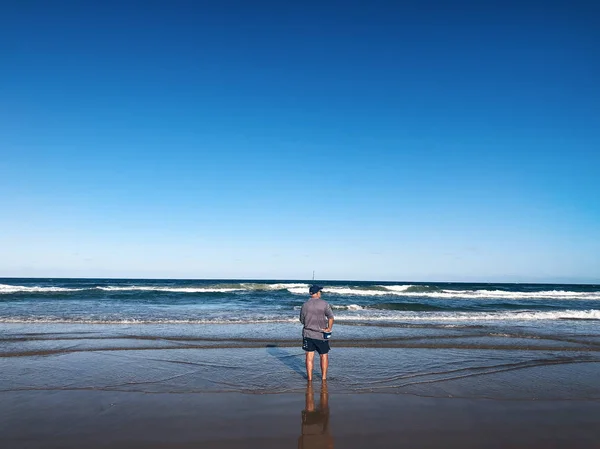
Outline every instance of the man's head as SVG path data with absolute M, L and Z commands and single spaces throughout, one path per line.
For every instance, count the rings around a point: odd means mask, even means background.
M 309 288 L 309 294 L 313 297 L 320 297 L 321 295 L 321 291 L 324 288 L 318 285 L 311 285 Z

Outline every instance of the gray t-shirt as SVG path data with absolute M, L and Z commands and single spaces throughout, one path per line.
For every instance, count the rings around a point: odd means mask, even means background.
M 304 325 L 303 332 L 303 337 L 320 340 L 325 340 L 322 329 L 328 328 L 328 319 L 333 317 L 331 306 L 324 300 L 317 298 L 312 298 L 303 304 L 300 313 L 300 322 Z

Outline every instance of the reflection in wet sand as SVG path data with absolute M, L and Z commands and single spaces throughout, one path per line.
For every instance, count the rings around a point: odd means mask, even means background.
M 330 433 L 329 424 L 329 405 L 328 401 L 329 397 L 327 383 L 327 381 L 322 382 L 318 407 L 315 407 L 313 383 L 309 381 L 306 388 L 305 404 L 305 408 L 302 412 L 301 433 L 298 442 L 298 449 L 334 449 L 334 440 Z

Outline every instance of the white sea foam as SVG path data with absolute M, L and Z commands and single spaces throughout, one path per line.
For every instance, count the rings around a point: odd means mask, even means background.
M 246 290 L 242 287 L 238 288 L 232 287 L 233 288 L 203 287 L 167 287 L 145 286 L 107 286 L 105 287 L 96 287 L 97 289 L 105 291 L 155 291 L 162 292 L 185 293 L 222 293 Z
M 459 299 L 484 298 L 499 299 L 571 299 L 594 300 L 600 299 L 600 292 L 580 292 L 553 290 L 551 291 L 527 292 L 506 291 L 498 290 L 477 290 L 473 291 L 467 290 L 444 290 L 437 292 L 409 292 L 402 296 L 414 296 L 438 298 Z
M 383 286 L 379 286 L 388 290 L 396 292 L 404 292 L 408 289 L 416 286 L 412 285 L 385 285 Z
M 434 322 L 461 321 L 465 322 L 474 321 L 527 321 L 550 320 L 572 319 L 593 320 L 600 320 L 600 310 L 591 309 L 591 310 L 535 311 L 503 312 L 492 312 L 488 313 L 474 312 L 430 312 L 378 311 L 364 310 L 362 313 L 338 315 L 340 320 L 360 321 L 425 321 Z
M 363 310 L 363 307 L 360 306 L 355 304 L 350 304 L 352 305 L 348 305 L 347 308 L 348 310 L 353 311 Z
M 404 297 L 418 297 L 448 299 L 491 299 L 520 300 L 524 299 L 589 300 L 600 300 L 600 291 L 584 292 L 557 290 L 518 292 L 519 291 L 490 290 L 456 290 L 448 289 L 427 291 L 428 286 L 408 285 L 380 285 L 369 288 L 350 286 L 324 286 L 324 294 L 346 296 L 375 297 L 389 296 Z M 80 288 L 74 288 L 47 286 L 28 286 L 0 284 L 0 294 L 29 293 L 52 293 L 97 290 L 109 292 L 148 291 L 178 293 L 229 293 L 249 291 L 286 291 L 298 295 L 308 295 L 308 284 L 304 283 L 233 283 L 231 284 L 221 284 L 190 286 L 142 285 L 110 285 Z M 419 291 L 422 286 L 423 291 Z
M 224 286 L 215 285 L 211 286 L 195 287 L 178 287 L 156 286 L 117 286 L 95 287 L 98 289 L 106 291 L 152 291 L 182 293 L 221 293 L 247 291 L 257 291 L 264 290 L 271 291 L 295 289 L 305 294 L 308 292 L 308 284 L 298 283 L 278 283 L 274 284 L 252 283 L 242 283 L 240 284 L 228 284 Z
M 300 283 L 280 283 L 276 284 L 267 284 L 269 290 L 281 290 L 294 288 L 297 289 L 303 289 L 305 293 L 308 292 L 309 285 L 308 284 Z
M 269 291 L 285 290 L 291 288 L 299 289 L 303 289 L 304 292 L 308 292 L 308 284 L 300 283 L 277 283 L 273 284 L 263 283 L 241 283 L 240 286 L 243 290 L 258 291 L 262 290 Z M 236 285 L 235 283 L 231 285 Z
M 433 298 L 448 299 L 574 299 L 589 300 L 600 299 L 600 292 L 575 292 L 558 290 L 554 290 L 534 292 L 512 292 L 500 290 L 444 290 L 428 292 L 419 292 L 407 291 L 412 285 L 403 285 L 399 286 L 385 286 L 386 290 L 378 290 L 358 289 L 350 287 L 325 287 L 322 292 L 334 295 L 357 296 L 395 296 Z M 288 288 L 291 293 L 302 295 L 306 295 L 306 288 Z
M 365 309 L 361 306 L 356 304 L 352 304 L 348 305 L 331 305 L 334 310 L 345 310 L 354 311 L 363 310 Z
M 279 318 L 271 317 L 240 318 L 222 319 L 217 318 L 213 319 L 158 319 L 138 319 L 134 318 L 112 319 L 99 319 L 78 317 L 74 318 L 48 317 L 15 317 L 11 318 L 5 317 L 0 317 L 0 323 L 15 324 L 40 323 L 57 324 L 103 324 L 107 325 L 134 324 L 171 324 L 175 325 L 196 324 L 250 324 L 273 323 L 297 323 L 297 318 L 289 318 L 283 317 Z
M 307 294 L 308 290 L 308 284 L 300 283 L 284 283 L 270 284 L 248 283 L 242 283 L 240 284 L 228 284 L 224 286 L 219 286 L 219 284 L 203 286 L 189 286 L 184 287 L 168 286 L 126 285 L 100 286 L 81 288 L 54 287 L 32 286 L 27 286 L 0 284 L 0 294 L 31 293 L 74 292 L 96 290 L 111 292 L 144 291 L 149 291 L 179 293 L 222 293 L 261 290 L 273 291 L 291 289 L 297 289 L 298 293 Z
M 446 299 L 557 299 L 566 300 L 570 299 L 579 300 L 600 300 L 600 291 L 592 292 L 580 292 L 556 290 L 532 292 L 523 292 L 496 290 L 458 290 L 418 291 L 409 291 L 415 285 L 393 285 L 391 286 L 380 286 L 385 288 L 385 290 L 360 289 L 351 287 L 325 287 L 322 292 L 335 295 L 358 296 L 389 296 L 412 297 L 422 297 Z M 306 294 L 306 289 L 302 288 L 288 288 L 290 292 L 296 294 Z
M 380 290 L 356 289 L 349 287 L 327 287 L 322 290 L 326 293 L 341 295 L 367 296 L 382 296 L 389 295 L 391 292 Z
M 436 323 L 449 323 L 496 322 L 535 321 L 574 320 L 600 320 L 600 310 L 527 311 L 517 312 L 492 312 L 488 313 L 472 312 L 427 312 L 385 311 L 365 309 L 358 306 L 349 305 L 343 310 L 336 311 L 336 318 L 340 324 L 346 321 L 370 322 L 409 322 L 414 321 Z M 115 318 L 111 317 L 101 318 L 79 316 L 75 317 L 42 316 L 20 317 L 0 317 L 0 323 L 55 323 L 70 324 L 171 324 L 175 325 L 196 324 L 248 324 L 271 323 L 297 323 L 297 317 L 270 315 L 241 316 L 221 317 L 222 316 L 202 319 L 185 319 L 150 317 L 146 318 Z
M 0 294 L 27 293 L 43 293 L 66 292 L 72 292 L 85 290 L 86 289 L 80 288 L 49 287 L 31 286 L 33 287 L 2 284 L 0 284 Z
M 600 291 L 592 292 L 581 292 L 557 290 L 530 292 L 524 292 L 497 290 L 487 290 L 483 289 L 477 290 L 452 290 L 448 289 L 431 291 L 410 291 L 411 288 L 420 287 L 413 285 L 394 285 L 390 286 L 382 286 L 399 296 L 427 297 L 455 299 L 484 298 L 528 299 L 600 299 Z
M 394 294 L 394 292 L 381 290 L 358 289 L 350 287 L 324 287 L 323 290 L 324 293 L 339 295 L 356 296 L 384 296 Z M 291 293 L 296 294 L 307 295 L 308 293 L 307 288 L 299 288 L 287 288 Z

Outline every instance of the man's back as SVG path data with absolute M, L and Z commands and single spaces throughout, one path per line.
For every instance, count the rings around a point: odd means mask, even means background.
M 323 332 L 328 326 L 328 319 L 333 318 L 331 307 L 327 302 L 319 298 L 313 297 L 303 304 L 300 314 L 300 322 L 304 325 L 303 332 L 303 337 L 319 340 L 324 340 Z

